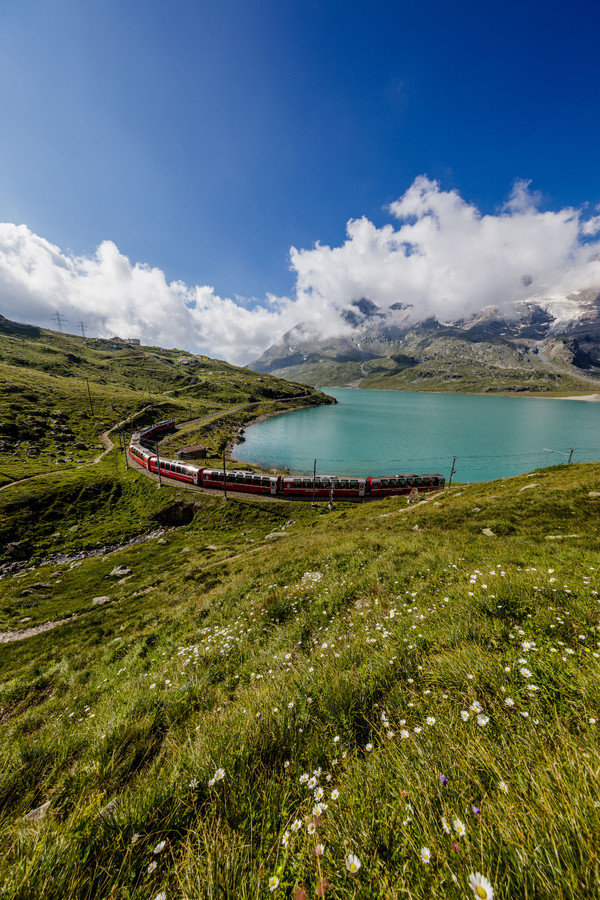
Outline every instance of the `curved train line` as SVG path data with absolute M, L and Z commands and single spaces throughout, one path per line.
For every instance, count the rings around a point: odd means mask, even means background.
M 168 419 L 149 426 L 133 434 L 127 451 L 130 458 L 149 472 L 199 488 L 235 491 L 285 499 L 371 500 L 385 497 L 443 490 L 446 478 L 439 474 L 400 474 L 392 476 L 343 477 L 326 475 L 315 477 L 271 475 L 242 470 L 227 470 L 197 466 L 177 460 L 164 459 L 147 445 L 151 442 L 156 444 L 162 435 L 175 429 L 174 419 Z

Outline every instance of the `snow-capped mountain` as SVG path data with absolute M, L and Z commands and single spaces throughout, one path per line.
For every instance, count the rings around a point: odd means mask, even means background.
M 563 297 L 531 298 L 502 309 L 487 308 L 468 318 L 445 322 L 432 319 L 416 322 L 414 308 L 399 302 L 386 309 L 380 308 L 368 298 L 359 298 L 340 312 L 342 334 L 335 338 L 324 338 L 308 323 L 299 324 L 249 366 L 253 370 L 268 372 L 319 386 L 329 385 L 408 389 L 511 391 L 518 390 L 544 391 L 581 389 L 597 381 L 600 389 L 600 290 L 586 290 Z

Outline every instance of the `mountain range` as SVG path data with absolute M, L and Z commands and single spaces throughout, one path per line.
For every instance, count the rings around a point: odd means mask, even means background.
M 289 331 L 248 367 L 255 371 L 268 373 L 315 386 L 337 386 L 388 389 L 499 392 L 592 390 L 595 383 L 600 390 L 600 288 L 575 292 L 561 298 L 537 298 L 518 302 L 504 308 L 489 307 L 470 317 L 447 322 L 431 318 L 416 323 L 413 308 L 399 302 L 383 309 L 366 297 L 355 300 L 341 312 L 343 334 L 338 337 L 324 337 L 308 323 L 301 323 Z

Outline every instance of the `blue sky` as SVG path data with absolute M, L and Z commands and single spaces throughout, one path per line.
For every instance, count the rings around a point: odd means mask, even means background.
M 583 217 L 595 215 L 600 201 L 598 169 L 600 73 L 596 55 L 600 8 L 590 1 L 552 6 L 542 2 L 460 3 L 343 2 L 320 0 L 222 0 L 218 3 L 140 0 L 20 0 L 3 4 L 0 38 L 0 122 L 0 221 L 22 225 L 68 255 L 92 257 L 103 240 L 113 242 L 127 260 L 162 270 L 167 282 L 212 286 L 220 297 L 264 300 L 268 293 L 293 297 L 299 275 L 290 269 L 290 247 L 308 251 L 317 242 L 334 247 L 344 243 L 347 222 L 364 216 L 378 228 L 393 220 L 386 206 L 401 197 L 423 174 L 483 214 L 498 215 L 517 179 L 530 180 L 538 211 L 576 208 Z

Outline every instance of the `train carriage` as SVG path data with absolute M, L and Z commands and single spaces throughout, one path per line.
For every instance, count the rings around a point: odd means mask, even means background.
M 308 499 L 317 498 L 330 498 L 333 490 L 333 498 L 338 500 L 346 498 L 351 499 L 365 496 L 366 491 L 367 479 L 363 478 L 346 478 L 331 476 L 308 477 L 292 476 L 283 476 L 282 481 L 282 492 L 284 496 L 297 497 Z
M 139 464 L 147 468 L 150 459 L 154 458 L 155 456 L 151 451 L 141 445 L 137 442 L 133 443 L 133 437 L 128 449 L 130 458 Z
M 416 488 L 420 493 L 440 490 L 444 488 L 445 481 L 444 477 L 438 474 L 432 475 L 423 475 L 406 474 L 387 477 L 368 477 L 369 493 L 373 498 L 407 494 Z
M 137 437 L 137 442 L 141 443 L 145 441 L 155 441 L 157 437 L 165 434 L 170 431 L 174 430 L 176 424 L 174 419 L 168 419 L 148 426 L 143 429 L 133 437 Z
M 161 459 L 158 461 L 156 456 L 150 456 L 147 467 L 151 472 L 158 473 L 158 464 L 160 461 L 160 475 L 166 477 L 196 485 L 201 484 L 201 475 L 202 469 L 175 461 Z
M 226 488 L 232 491 L 246 492 L 275 495 L 279 492 L 280 477 L 265 475 L 253 472 L 231 470 L 226 472 L 226 481 L 223 470 L 211 469 L 203 469 L 201 481 L 203 487 L 215 489 L 222 489 Z

